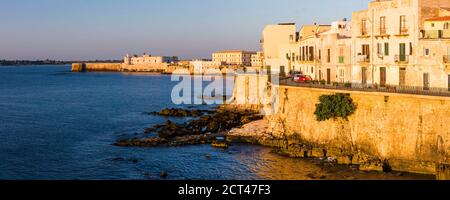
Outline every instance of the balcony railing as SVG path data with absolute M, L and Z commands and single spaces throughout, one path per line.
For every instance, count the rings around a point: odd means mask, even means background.
M 398 63 L 404 64 L 409 63 L 409 55 L 395 55 L 395 62 Z
M 443 58 L 443 62 L 446 64 L 450 64 L 450 55 L 444 55 Z
M 369 63 L 370 61 L 370 59 L 368 55 L 358 55 L 357 58 L 357 62 L 360 63 Z
M 424 30 L 423 32 L 422 30 L 422 35 L 421 35 L 423 39 L 450 39 L 450 30 Z
M 387 32 L 386 28 L 380 28 L 379 33 L 380 31 L 380 35 L 386 35 L 387 33 Z
M 403 27 L 401 28 L 400 29 L 400 35 L 404 35 L 408 34 L 408 28 L 404 27 Z
M 288 78 L 279 81 L 279 85 L 285 85 L 310 88 L 329 89 L 347 91 L 352 91 L 375 92 L 395 93 L 406 94 L 422 95 L 433 96 L 439 96 L 450 97 L 450 88 L 425 87 L 421 86 L 414 86 L 386 85 L 382 87 L 378 85 L 363 84 L 357 83 L 337 83 L 335 82 L 330 84 L 326 84 L 326 82 L 314 81 L 309 82 L 311 83 L 299 83 L 295 82 Z
M 362 29 L 361 32 L 361 36 L 368 36 L 368 31 L 366 29 Z

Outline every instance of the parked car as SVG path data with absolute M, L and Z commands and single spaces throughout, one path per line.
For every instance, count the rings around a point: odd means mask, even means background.
M 301 83 L 308 83 L 312 81 L 312 78 L 309 76 L 300 74 L 296 74 L 295 76 L 294 74 L 293 80 L 294 82 Z

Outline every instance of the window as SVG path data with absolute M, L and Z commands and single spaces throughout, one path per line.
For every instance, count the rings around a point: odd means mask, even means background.
M 361 35 L 365 36 L 366 34 L 367 36 L 367 20 L 365 19 L 364 18 L 361 22 Z
M 340 64 L 344 63 L 344 48 L 342 47 L 340 47 L 339 52 L 339 63 L 342 63 Z
M 309 52 L 310 58 L 309 59 L 310 61 L 314 61 L 314 47 L 309 47 Z
M 431 23 L 431 27 L 435 27 L 435 24 L 433 23 Z
M 362 55 L 364 55 L 368 58 L 370 58 L 370 46 L 368 44 L 364 44 L 363 46 L 362 44 Z
M 449 29 L 450 24 L 448 22 L 444 24 L 444 29 L 447 30 Z
M 382 56 L 383 55 L 382 48 L 382 43 L 377 43 L 377 52 L 378 56 Z
M 330 63 L 331 61 L 331 49 L 327 49 L 327 62 Z
M 409 44 L 410 49 L 409 47 L 409 55 L 413 55 L 413 46 L 411 41 Z
M 424 50 L 424 56 L 429 56 L 430 52 L 430 49 L 426 48 Z
M 408 30 L 406 26 L 406 17 L 407 16 L 403 15 L 401 16 L 400 17 L 400 34 L 405 34 L 409 31 Z
M 386 26 L 385 21 L 386 23 L 386 19 L 383 15 L 383 17 L 380 17 L 380 35 L 382 35 L 386 34 Z
M 341 83 L 344 83 L 345 79 L 345 70 L 344 69 L 340 69 L 339 72 L 339 79 Z
M 386 42 L 384 45 L 384 52 L 385 54 L 383 55 L 388 56 L 389 56 L 389 43 Z

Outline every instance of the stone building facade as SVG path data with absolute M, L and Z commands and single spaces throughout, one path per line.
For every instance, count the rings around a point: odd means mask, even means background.
M 173 63 L 178 61 L 178 57 L 174 56 L 156 56 L 148 55 L 144 53 L 142 56 L 134 55 L 135 56 L 130 56 L 127 54 L 124 58 L 124 64 L 127 65 L 144 65 L 155 66 L 160 65 L 166 63 Z
M 318 48 L 317 56 L 319 63 L 317 71 L 320 80 L 325 80 L 328 85 L 334 82 L 343 83 L 349 82 L 351 75 L 352 53 L 351 49 L 352 39 L 351 35 L 352 29 L 352 24 L 346 20 L 341 21 L 333 22 L 331 26 L 331 29 L 319 35 L 320 41 Z
M 225 64 L 225 65 L 244 66 L 251 66 L 251 61 L 252 55 L 256 54 L 256 52 L 239 50 L 235 50 L 237 51 L 220 51 L 212 54 L 212 60 L 215 62 L 221 62 Z
M 439 41 L 429 41 L 424 33 L 430 33 L 431 30 L 425 31 L 426 20 L 438 17 L 446 12 L 440 10 L 450 6 L 450 1 L 430 0 L 377 0 L 370 2 L 367 10 L 354 12 L 352 17 L 353 25 L 353 56 L 355 59 L 352 70 L 352 82 L 364 85 L 373 85 L 383 87 L 415 87 L 427 89 L 432 88 L 442 88 L 444 89 L 448 87 L 448 80 L 444 80 L 447 76 L 443 66 L 443 59 L 440 59 L 436 62 L 425 58 L 423 50 L 427 46 L 434 45 L 433 50 L 443 53 L 441 48 L 445 49 L 447 44 L 444 38 Z
M 295 44 L 298 40 L 298 34 L 296 31 L 296 23 L 281 23 L 279 24 L 266 26 L 264 30 L 263 29 L 261 44 L 263 51 L 264 56 L 263 59 L 263 65 L 265 69 L 271 72 L 275 72 L 283 74 L 290 71 L 290 66 L 288 59 L 286 59 L 286 48 L 288 48 Z
M 259 67 L 259 68 L 263 67 L 263 56 L 264 58 L 263 52 L 259 51 L 257 53 L 252 55 L 251 58 L 251 66 L 254 67 Z
M 446 0 L 372 0 L 366 10 L 353 12 L 351 23 L 344 20 L 332 23 L 332 25 L 305 25 L 297 33 L 295 23 L 272 25 L 267 26 L 263 32 L 262 46 L 264 54 L 263 65 L 273 71 L 288 72 L 298 72 L 308 75 L 317 80 L 324 80 L 329 84 L 336 82 L 343 83 L 351 83 L 355 86 L 368 87 L 399 88 L 413 88 L 431 90 L 448 90 L 450 83 L 450 1 Z
M 206 72 L 206 70 L 211 69 L 218 69 L 224 64 L 223 62 L 207 60 L 194 60 L 190 62 L 190 66 L 195 74 L 201 74 Z

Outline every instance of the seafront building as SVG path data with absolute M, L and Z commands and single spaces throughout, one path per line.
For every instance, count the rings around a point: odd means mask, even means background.
M 193 73 L 197 74 L 201 74 L 206 72 L 209 69 L 220 69 L 221 66 L 225 64 L 224 62 L 207 60 L 193 60 L 192 62 L 191 60 L 189 65 L 192 67 Z
M 251 66 L 251 61 L 252 55 L 258 54 L 256 52 L 240 50 L 228 50 L 226 51 L 222 51 L 216 52 L 212 54 L 212 60 L 215 62 L 221 62 L 225 65 L 236 66 Z
M 263 66 L 263 60 L 264 55 L 262 51 L 258 51 L 257 53 L 252 55 L 251 58 L 251 66 L 257 68 L 262 68 Z
M 296 31 L 296 23 L 281 23 L 279 24 L 266 26 L 262 34 L 261 44 L 263 52 L 263 66 L 267 71 L 276 73 L 285 74 L 291 70 L 289 63 L 289 59 L 287 59 L 286 52 L 291 46 L 297 42 L 298 38 L 298 34 Z
M 440 32 L 443 36 L 444 31 L 438 31 L 432 24 L 436 26 L 441 25 L 442 29 L 445 27 L 440 23 L 442 19 L 447 19 L 442 15 L 448 15 L 448 8 L 450 8 L 450 1 L 436 0 L 377 0 L 369 3 L 368 9 L 362 11 L 354 12 L 352 16 L 353 28 L 353 55 L 356 60 L 353 64 L 352 75 L 352 82 L 364 85 L 371 85 L 383 87 L 396 86 L 413 86 L 428 89 L 432 87 L 437 88 L 448 88 L 449 82 L 449 70 L 445 66 L 443 57 L 448 53 L 446 49 L 450 47 L 448 39 L 442 37 L 438 38 Z M 437 35 L 432 33 L 437 32 Z
M 127 54 L 124 58 L 124 64 L 127 65 L 147 65 L 156 66 L 160 65 L 164 63 L 174 63 L 178 61 L 178 57 L 174 56 L 156 56 L 148 55 L 144 53 L 142 56 L 134 55 L 135 56 L 130 56 Z
M 354 12 L 352 16 L 352 22 L 345 20 L 334 22 L 330 25 L 304 25 L 298 33 L 295 23 L 285 23 L 267 26 L 263 31 L 261 43 L 263 51 L 263 67 L 273 72 L 278 72 L 282 75 L 295 72 L 309 75 L 316 80 L 324 80 L 327 84 L 338 83 L 351 83 L 355 86 L 368 87 L 413 87 L 425 89 L 446 90 L 450 87 L 450 0 L 374 0 L 368 4 L 368 9 Z
M 345 19 L 341 21 L 333 22 L 329 30 L 319 34 L 320 40 L 318 44 L 318 50 L 316 56 L 317 60 L 319 64 L 316 66 L 319 80 L 325 80 L 328 85 L 334 82 L 341 83 L 345 83 L 351 81 L 352 47 L 352 23 Z
M 306 25 L 302 27 L 299 33 L 298 49 L 299 59 L 297 59 L 299 63 L 298 71 L 302 73 L 310 76 L 314 79 L 322 80 L 323 79 L 321 67 L 322 53 L 323 53 L 322 44 L 321 34 L 326 32 L 331 29 L 331 25 L 320 25 L 314 24 L 312 25 Z M 291 59 L 296 56 L 292 55 Z

